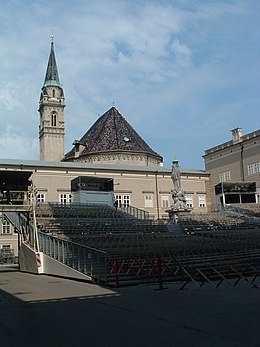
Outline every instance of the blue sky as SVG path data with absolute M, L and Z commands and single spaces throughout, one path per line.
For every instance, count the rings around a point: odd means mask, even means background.
M 260 35 L 260 0 L 171 0 L 167 1 L 139 0 L 98 0 L 61 1 L 0 0 L 0 74 L 1 78 L 0 93 L 0 158 L 39 159 L 38 129 L 39 123 L 38 104 L 50 50 L 51 31 L 54 31 L 55 51 L 60 80 L 63 85 L 66 99 L 65 118 L 65 151 L 70 150 L 75 139 L 79 139 L 99 117 L 114 104 L 127 120 L 150 146 L 154 150 L 163 156 L 165 166 L 170 168 L 172 159 L 178 159 L 183 168 L 204 169 L 203 157 L 204 150 L 231 139 L 230 130 L 237 126 L 242 127 L 244 134 L 259 129 Z

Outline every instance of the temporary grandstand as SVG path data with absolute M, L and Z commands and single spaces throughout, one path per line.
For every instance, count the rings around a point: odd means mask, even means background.
M 242 279 L 254 286 L 258 286 L 260 267 L 260 232 L 258 219 L 245 213 L 250 210 L 251 205 L 247 205 L 247 209 L 242 214 L 237 211 L 224 211 L 220 213 L 191 214 L 180 219 L 176 229 L 170 229 L 166 223 L 161 220 L 156 221 L 150 220 L 148 212 L 126 205 L 121 205 L 117 208 L 111 205 L 87 203 L 72 203 L 66 204 L 49 203 L 35 204 L 33 184 L 29 181 L 30 171 L 17 178 L 18 173 L 9 172 L 7 176 L 4 172 L 0 179 L 2 188 L 1 214 L 11 222 L 19 235 L 20 244 L 19 255 L 20 270 L 39 274 L 43 273 L 86 280 L 111 286 L 158 283 L 160 289 L 165 283 L 171 281 L 176 283 L 181 290 L 191 283 L 199 287 L 207 283 L 217 288 L 224 281 L 235 287 Z
M 217 288 L 224 280 L 235 286 L 241 279 L 251 278 L 251 284 L 255 285 L 260 264 L 260 233 L 259 226 L 249 224 L 247 220 L 232 217 L 225 213 L 212 213 L 201 215 L 191 215 L 187 218 L 180 221 L 183 233 L 169 232 L 165 223 L 150 221 L 146 213 L 137 209 L 122 206 L 119 210 L 107 206 L 83 205 L 68 205 L 48 204 L 37 207 L 36 212 L 41 247 L 43 252 L 72 267 L 89 275 L 93 281 L 114 286 L 145 283 L 159 283 L 161 288 L 166 281 L 180 282 L 180 288 L 184 288 L 190 282 L 199 286 L 209 282 Z

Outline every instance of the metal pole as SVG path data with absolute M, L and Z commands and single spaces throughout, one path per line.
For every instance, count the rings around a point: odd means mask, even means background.
M 243 156 L 244 146 L 241 144 L 240 143 L 241 149 L 240 157 L 241 163 L 241 180 L 243 181 L 245 180 L 244 173 L 244 160 Z
M 157 212 L 157 219 L 160 219 L 159 204 L 158 189 L 158 179 L 157 175 L 158 173 L 156 170 L 155 175 L 155 180 L 156 192 L 156 196 Z

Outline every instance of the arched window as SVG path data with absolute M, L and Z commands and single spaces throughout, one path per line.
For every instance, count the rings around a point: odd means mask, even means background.
M 57 117 L 56 113 L 52 113 L 51 118 L 51 126 L 57 126 Z
M 53 99 L 55 96 L 55 88 L 54 90 L 53 88 L 52 93 Z

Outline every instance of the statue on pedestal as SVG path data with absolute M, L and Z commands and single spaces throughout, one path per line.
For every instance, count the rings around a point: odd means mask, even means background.
M 168 227 L 168 229 L 170 225 L 171 227 L 170 231 L 180 231 L 180 226 L 178 225 L 181 220 L 182 216 L 190 213 L 192 209 L 187 206 L 184 192 L 181 188 L 181 171 L 179 167 L 178 160 L 173 160 L 172 163 L 172 170 L 171 177 L 173 184 L 172 197 L 173 201 L 173 205 L 167 210 L 166 211 L 169 215 L 169 219 L 167 223 Z
M 173 182 L 173 186 L 174 188 L 172 191 L 173 204 L 172 208 L 181 209 L 187 209 L 185 195 L 181 188 L 181 172 L 179 167 L 178 160 L 173 160 L 172 163 L 172 171 L 171 178 Z
M 178 162 L 177 160 L 173 160 L 172 163 L 172 171 L 171 178 L 173 182 L 174 190 L 179 191 L 181 190 L 181 173 Z

